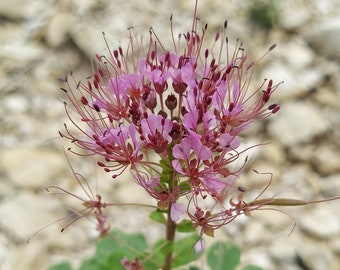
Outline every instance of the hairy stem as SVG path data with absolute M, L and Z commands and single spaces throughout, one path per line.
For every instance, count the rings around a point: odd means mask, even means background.
M 172 220 L 170 215 L 171 211 L 171 203 L 169 203 L 169 205 L 167 213 L 166 235 L 166 240 L 173 245 L 174 241 L 175 239 L 176 227 L 176 223 L 173 221 Z M 166 256 L 163 268 L 163 270 L 171 270 L 173 250 L 173 246 L 169 252 Z

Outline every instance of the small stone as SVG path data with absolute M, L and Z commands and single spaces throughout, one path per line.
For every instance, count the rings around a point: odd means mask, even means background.
M 263 210 L 253 211 L 252 215 L 263 222 L 267 228 L 271 228 L 269 229 L 271 230 L 267 229 L 267 233 L 279 235 L 279 234 L 283 235 L 288 236 L 292 229 L 294 225 L 294 223 L 291 218 L 282 212 L 273 210 L 276 208 L 279 209 L 279 207 L 272 206 L 268 207 L 264 206 L 263 209 L 267 209 L 270 208 L 270 210 L 262 211 Z
M 32 43 L 27 43 L 27 42 L 23 40 L 18 40 L 20 41 L 10 41 L 6 43 L 6 44 L 2 46 L 0 45 L 1 50 L 0 51 L 0 58 L 4 58 L 8 60 L 9 61 L 13 61 L 17 63 L 19 62 L 22 66 L 25 64 L 30 64 L 27 62 L 30 62 L 35 61 L 44 57 L 43 55 L 45 50 L 41 45 Z
M 301 87 L 298 83 L 297 79 L 296 74 L 289 65 L 286 64 L 279 61 L 270 64 L 265 67 L 262 73 L 261 77 L 269 78 L 273 80 L 273 82 L 278 83 L 283 82 L 275 92 L 275 99 L 285 99 L 301 95 L 302 91 Z
M 63 156 L 51 150 L 35 148 L 11 148 L 3 152 L 3 166 L 10 180 L 19 187 L 28 188 L 42 189 L 49 183 L 55 182 L 58 173 L 67 167 L 65 159 Z
M 340 55 L 340 51 L 339 47 L 340 41 L 340 20 L 337 16 L 333 18 L 328 18 L 323 21 L 318 23 L 308 36 L 312 44 L 323 54 L 330 57 L 334 57 L 339 59 Z
M 340 237 L 336 237 L 332 239 L 330 243 L 331 248 L 335 253 L 340 254 Z M 338 260 L 340 261 L 340 257 Z
M 280 10 L 279 14 L 280 14 L 279 18 L 280 24 L 284 29 L 289 30 L 293 30 L 302 27 L 310 21 L 312 14 L 305 6 L 301 5 L 295 5 L 294 3 L 294 8 L 290 7 L 288 4 L 286 8 Z
M 250 246 L 258 245 L 259 244 L 265 242 L 265 239 L 268 239 L 268 235 L 266 234 L 266 230 L 263 223 L 257 220 L 253 220 L 253 221 L 248 223 L 245 227 L 244 233 L 243 238 L 244 236 L 244 241 L 245 245 Z
M 315 150 L 313 157 L 310 161 L 321 173 L 325 175 L 329 175 L 334 173 L 339 172 L 340 168 L 339 169 L 340 159 L 340 153 L 331 146 L 322 144 L 318 147 Z
M 302 39 L 296 39 L 298 38 L 290 40 L 288 43 L 281 44 L 278 46 L 277 53 L 280 56 L 284 59 L 286 63 L 288 63 L 290 67 L 292 67 L 297 70 L 302 70 L 311 65 L 313 61 L 314 57 L 314 53 L 308 44 Z
M 266 160 L 275 165 L 283 164 L 286 159 L 286 155 L 282 146 L 278 142 L 274 141 L 269 144 L 265 145 L 261 147 L 262 155 L 260 155 L 266 158 Z
M 25 96 L 17 94 L 12 94 L 14 95 L 8 95 L 3 98 L 3 104 L 5 111 L 15 113 L 22 113 L 29 109 L 29 103 L 27 98 L 25 98 Z
M 262 268 L 263 269 L 274 269 L 275 265 L 272 261 L 269 254 L 268 253 L 265 249 L 261 247 L 262 248 L 257 247 L 259 248 L 253 248 L 246 251 L 242 251 L 242 261 L 246 264 L 256 265 L 257 266 Z
M 275 260 L 276 261 L 293 263 L 295 259 L 297 252 L 297 247 L 293 240 L 288 238 L 289 237 L 282 237 L 278 238 L 272 243 L 268 246 L 269 253 Z M 295 233 L 293 237 L 296 237 Z
M 52 18 L 49 23 L 47 29 L 46 36 L 46 40 L 47 42 L 52 48 L 56 48 L 60 46 L 65 42 L 67 38 L 67 34 L 69 33 L 70 29 L 74 23 L 74 18 L 70 15 L 72 14 L 64 13 L 56 13 Z
M 21 192 L 17 197 L 9 198 L 0 204 L 0 216 L 5 217 L 0 220 L 1 227 L 6 233 L 8 235 L 13 238 L 17 241 L 21 241 L 26 242 L 33 233 L 37 231 L 40 227 L 39 226 L 45 225 L 56 219 L 51 215 L 53 214 L 49 207 L 53 207 L 53 201 L 51 198 L 39 196 L 29 192 Z
M 323 106 L 335 107 L 338 106 L 338 99 L 340 98 L 340 94 L 338 97 L 337 94 L 337 93 L 332 90 L 330 86 L 320 86 L 314 96 L 316 101 Z M 340 89 L 339 87 L 336 87 L 336 89 Z
M 340 221 L 339 217 L 335 214 L 339 210 L 334 206 L 333 208 L 330 201 L 327 206 L 327 207 L 319 205 L 311 207 L 304 213 L 299 222 L 299 227 L 308 234 L 321 239 L 330 239 L 340 233 Z M 322 269 L 329 269 L 327 268 L 319 268 Z
M 6 262 L 8 268 L 1 268 L 4 269 L 14 269 L 18 270 L 37 269 L 48 269 L 49 265 L 48 263 L 50 252 L 44 244 L 40 242 L 32 243 L 21 245 L 22 246 L 13 247 L 11 255 Z
M 311 67 L 300 70 L 298 69 L 297 68 L 296 73 L 300 74 L 297 77 L 297 81 L 302 91 L 301 94 L 303 95 L 308 92 L 317 88 L 323 83 L 324 79 L 324 72 L 318 68 L 309 68 Z
M 319 135 L 326 131 L 328 127 L 327 120 L 326 116 L 323 116 L 319 109 L 315 105 L 299 102 L 290 102 L 284 104 L 281 108 L 280 112 L 276 116 L 269 124 L 269 131 L 271 135 L 279 140 L 283 145 L 291 147 L 294 145 L 311 140 L 314 136 Z
M 318 184 L 319 176 L 311 170 L 307 164 L 303 163 L 299 163 L 296 165 L 292 165 L 285 169 L 285 170 L 281 175 L 280 183 L 282 187 L 286 187 L 284 194 L 285 197 L 298 199 L 303 200 L 311 200 L 315 199 L 315 193 L 319 191 Z M 297 208 L 290 208 L 292 212 L 292 210 L 297 210 Z
M 13 242 L 12 244 L 9 238 L 8 240 L 8 236 L 5 236 L 3 232 L 0 235 L 0 269 L 13 269 L 8 267 L 8 258 L 9 258 L 11 254 L 11 250 L 13 250 Z
M 326 177 L 320 179 L 320 189 L 322 193 L 324 196 L 329 197 L 336 197 L 340 195 L 340 174 L 336 174 Z
M 104 40 L 101 31 L 97 28 L 89 24 L 85 24 L 79 23 L 72 28 L 70 34 L 72 38 L 72 39 L 81 51 L 87 55 L 88 57 L 93 58 L 96 54 L 100 54 L 104 52 L 105 45 L 104 44 Z
M 314 270 L 329 269 L 339 269 L 337 268 L 333 268 L 334 266 L 332 262 L 334 259 L 330 250 L 325 246 L 316 245 L 318 246 L 307 244 L 303 242 L 300 247 L 298 251 L 299 251 L 299 256 L 304 264 L 306 269 Z
M 19 20 L 25 18 L 27 18 L 34 10 L 33 11 L 34 6 L 36 6 L 39 1 L 29 2 L 31 1 L 19 0 L 1 0 L 0 3 L 0 16 L 6 18 L 14 20 Z

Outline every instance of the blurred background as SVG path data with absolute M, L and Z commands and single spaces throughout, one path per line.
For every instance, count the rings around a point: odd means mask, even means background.
M 82 191 L 73 177 L 63 150 L 67 146 L 58 134 L 67 120 L 62 102 L 63 96 L 59 89 L 62 85 L 59 80 L 73 71 L 79 79 L 91 75 L 91 63 L 96 53 L 105 54 L 106 48 L 102 35 L 104 31 L 112 49 L 128 42 L 128 28 L 133 27 L 133 34 L 148 39 L 148 30 L 151 25 L 164 44 L 170 43 L 169 16 L 173 14 L 175 34 L 185 32 L 191 28 L 194 0 L 132 0 L 128 1 L 108 0 L 40 0 L 0 0 L 0 269 L 46 269 L 53 263 L 69 259 L 77 267 L 81 259 L 93 252 L 95 223 L 85 218 L 60 234 L 60 229 L 70 221 L 52 224 L 26 243 L 30 236 L 41 228 L 68 214 L 74 208 L 79 209 L 79 201 L 70 197 L 48 194 L 44 188 L 49 185 L 58 185 L 78 194 Z M 340 3 L 336 0 L 294 0 L 278 1 L 200 0 L 198 15 L 202 24 L 208 23 L 208 37 L 212 38 L 228 19 L 228 37 L 231 42 L 238 37 L 243 43 L 247 54 L 255 61 L 265 54 L 272 43 L 278 46 L 257 67 L 254 82 L 260 82 L 266 78 L 279 82 L 284 81 L 272 98 L 282 106 L 278 114 L 256 125 L 243 136 L 248 144 L 271 143 L 249 151 L 249 170 L 240 181 L 250 193 L 249 198 L 254 199 L 268 182 L 268 177 L 255 174 L 252 170 L 273 173 L 273 182 L 265 197 L 280 193 L 280 197 L 286 197 L 311 200 L 340 196 Z M 283 209 L 288 215 L 275 211 L 259 211 L 250 217 L 242 217 L 219 231 L 217 237 L 235 242 L 242 247 L 242 262 L 256 264 L 266 269 L 307 270 L 340 269 L 340 228 L 339 201 Z M 107 202 L 149 201 L 144 192 L 128 178 L 113 180 L 98 169 L 93 160 L 68 155 L 73 167 L 87 179 L 94 191 L 104 196 Z M 148 210 L 112 207 L 109 211 L 112 228 L 123 228 L 129 231 L 144 231 L 152 241 L 161 235 L 161 228 L 147 219 Z M 296 221 L 296 228 L 289 234 Z

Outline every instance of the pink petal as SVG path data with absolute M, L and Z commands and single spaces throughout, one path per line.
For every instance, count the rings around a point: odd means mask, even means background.
M 170 213 L 171 219 L 172 221 L 177 222 L 179 220 L 180 216 L 184 214 L 185 212 L 185 208 L 182 204 L 174 203 L 171 206 L 171 215 Z

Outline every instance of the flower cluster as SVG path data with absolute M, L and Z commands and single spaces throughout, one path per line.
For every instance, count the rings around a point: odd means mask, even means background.
M 238 43 L 232 52 L 228 52 L 228 40 L 226 36 L 227 22 L 216 36 L 211 48 L 204 49 L 204 41 L 207 29 L 207 25 L 198 31 L 198 21 L 195 17 L 191 32 L 179 35 L 178 40 L 172 34 L 173 48 L 168 48 L 162 44 L 154 31 L 150 28 L 150 41 L 145 53 L 141 44 L 137 44 L 131 34 L 130 45 L 125 52 L 121 46 L 114 50 L 108 49 L 108 56 L 97 55 L 97 63 L 92 76 L 85 81 L 78 81 L 72 76 L 65 80 L 67 87 L 62 89 L 68 95 L 64 106 L 72 124 L 79 130 L 75 132 L 65 124 L 65 131 L 60 132 L 61 136 L 68 139 L 76 146 L 98 157 L 98 165 L 114 177 L 118 177 L 128 168 L 134 176 L 135 181 L 157 200 L 157 205 L 160 210 L 169 211 L 172 221 L 176 222 L 186 213 L 195 227 L 200 227 L 203 233 L 212 236 L 215 229 L 231 221 L 242 211 L 242 202 L 231 204 L 231 208 L 226 209 L 223 204 L 231 190 L 235 189 L 235 182 L 242 168 L 232 169 L 231 165 L 240 155 L 240 133 L 250 126 L 252 122 L 263 119 L 277 112 L 280 108 L 277 104 L 269 102 L 271 95 L 277 87 L 271 80 L 264 80 L 260 86 L 254 89 L 250 85 L 254 63 L 248 62 L 242 44 Z M 213 209 L 206 209 L 204 202 L 210 197 L 221 207 Z M 213 52 L 216 44 L 221 44 L 216 56 Z M 84 153 L 73 149 L 69 149 L 79 154 Z M 171 34 L 173 32 L 171 16 Z

